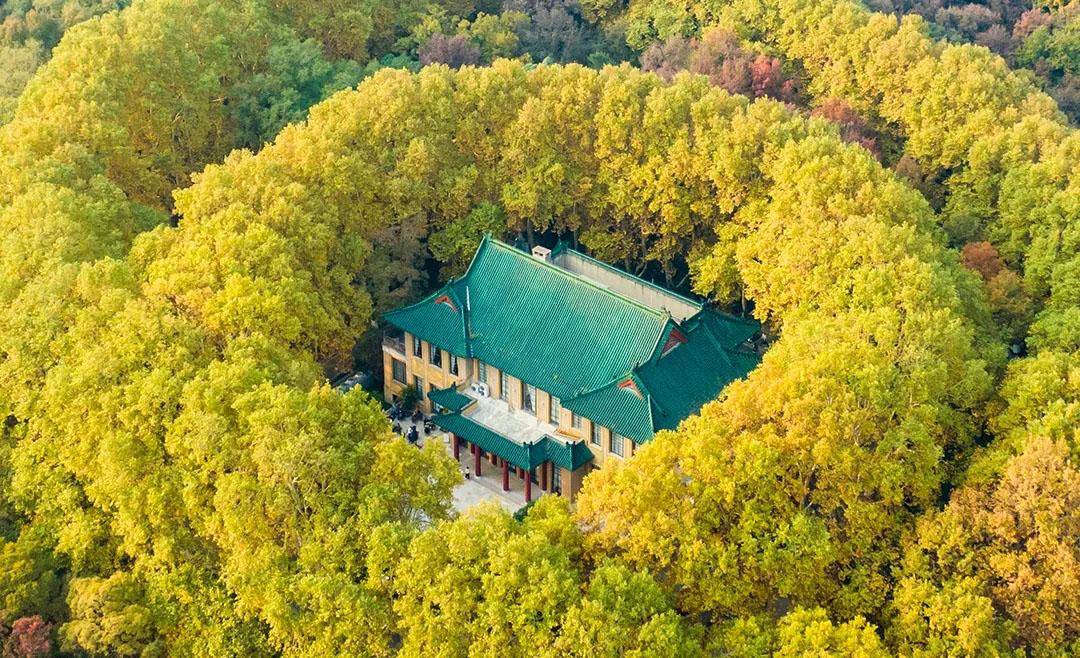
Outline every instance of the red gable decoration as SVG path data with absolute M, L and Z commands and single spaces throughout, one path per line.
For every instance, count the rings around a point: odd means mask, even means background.
M 687 342 L 687 339 L 680 333 L 678 329 L 673 328 L 661 352 L 661 356 L 665 355 L 680 344 Z
M 447 294 L 444 294 L 435 299 L 435 304 L 447 304 L 450 308 L 456 312 L 458 310 L 455 305 L 451 299 Z
M 618 384 L 618 388 L 631 391 L 636 394 L 638 398 L 643 400 L 644 398 L 633 379 L 629 377 L 628 379 Z

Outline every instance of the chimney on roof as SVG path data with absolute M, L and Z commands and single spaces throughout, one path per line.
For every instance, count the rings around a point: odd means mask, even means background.
M 538 259 L 546 262 L 550 262 L 551 249 L 539 245 L 533 247 L 531 252 L 534 257 Z

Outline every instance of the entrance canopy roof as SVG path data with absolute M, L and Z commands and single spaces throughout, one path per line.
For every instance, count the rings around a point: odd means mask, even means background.
M 569 443 L 550 436 L 544 436 L 534 443 L 525 444 L 519 443 L 492 430 L 485 426 L 457 413 L 432 415 L 431 421 L 444 430 L 450 432 L 490 453 L 502 458 L 513 465 L 530 471 L 545 462 L 549 461 L 569 470 L 575 470 L 592 459 L 592 454 L 583 442 Z

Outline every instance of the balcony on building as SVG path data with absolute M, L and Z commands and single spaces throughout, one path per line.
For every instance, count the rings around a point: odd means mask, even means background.
M 383 333 L 383 346 L 395 351 L 401 355 L 404 360 L 406 353 L 404 331 L 398 328 L 390 327 Z

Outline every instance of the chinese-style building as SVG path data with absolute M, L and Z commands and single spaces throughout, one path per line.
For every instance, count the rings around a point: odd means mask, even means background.
M 744 377 L 761 359 L 748 343 L 760 328 L 757 323 L 726 315 L 561 245 L 552 251 L 538 246 L 531 254 L 485 237 L 466 273 L 417 303 L 384 314 L 391 327 L 383 341 L 384 396 L 395 400 L 406 385 L 416 385 L 425 411 L 440 411 L 431 420 L 452 436 L 455 458 L 466 450 L 478 475 L 483 463 L 502 470 L 505 491 L 511 469 L 525 481 L 526 502 L 534 484 L 546 492 L 575 497 L 587 472 L 608 460 L 628 457 L 659 430 L 672 429 L 719 394 L 729 382 Z

